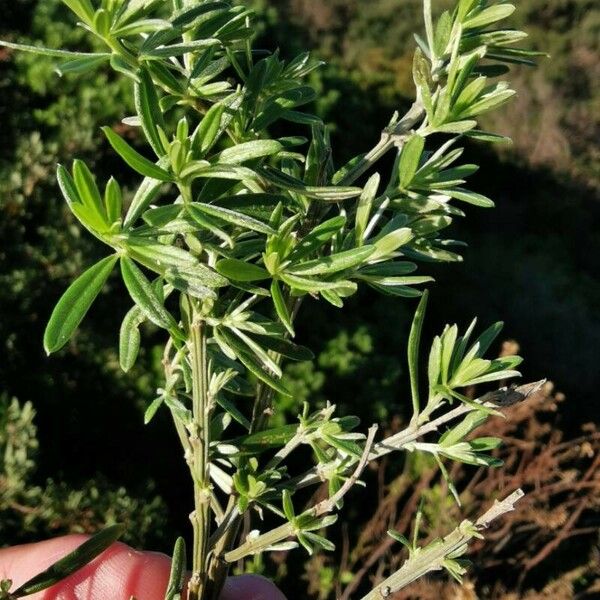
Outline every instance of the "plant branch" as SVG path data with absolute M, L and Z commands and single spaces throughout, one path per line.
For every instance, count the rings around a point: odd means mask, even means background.
M 425 110 L 421 103 L 417 101 L 411 107 L 401 120 L 396 123 L 392 122 L 382 133 L 380 141 L 355 165 L 346 174 L 339 182 L 340 186 L 352 185 L 361 176 L 365 173 L 389 151 L 395 146 L 401 148 L 404 143 L 404 138 L 425 115 Z
M 190 583 L 190 600 L 195 600 L 203 597 L 203 590 L 206 584 L 206 563 L 210 530 L 210 509 L 211 489 L 209 475 L 209 426 L 210 404 L 208 394 L 208 363 L 206 349 L 206 324 L 195 314 L 191 327 L 190 344 L 190 357 L 192 369 L 192 392 L 193 420 L 190 441 L 193 451 L 194 481 L 194 511 L 191 516 L 194 534 L 192 577 Z
M 435 432 L 443 425 L 474 410 L 473 405 L 478 404 L 483 408 L 499 409 L 498 403 L 486 401 L 487 394 L 467 405 L 462 403 L 452 410 L 423 425 L 417 426 L 413 423 L 403 430 L 375 444 L 367 457 L 369 461 L 377 460 L 394 451 L 401 450 L 407 445 L 429 433 Z M 307 471 L 302 475 L 286 482 L 282 487 L 302 488 L 323 482 L 317 466 Z M 525 388 L 535 384 L 527 384 L 520 387 Z
M 502 501 L 495 501 L 494 505 L 479 518 L 475 523 L 465 520 L 452 532 L 444 538 L 414 552 L 398 571 L 389 577 L 361 599 L 364 600 L 381 600 L 389 597 L 394 593 L 430 572 L 442 569 L 448 557 L 458 552 L 475 537 L 480 537 L 480 532 L 488 528 L 491 523 L 503 515 L 514 510 L 514 504 L 524 496 L 523 490 L 518 489 Z
M 352 474 L 334 495 L 320 502 L 303 514 L 316 518 L 323 516 L 333 511 L 342 499 L 355 484 L 368 462 L 369 456 L 377 429 L 375 424 L 369 430 L 363 453 Z M 255 538 L 249 539 L 237 548 L 225 554 L 224 558 L 227 562 L 231 563 L 261 551 L 299 532 L 293 523 L 286 523 L 270 531 Z

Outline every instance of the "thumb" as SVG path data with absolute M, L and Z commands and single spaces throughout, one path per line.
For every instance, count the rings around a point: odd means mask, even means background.
M 170 559 L 162 554 L 136 551 L 121 543 L 115 543 L 91 563 L 51 588 L 28 597 L 28 600 L 105 600 L 129 600 L 133 595 L 139 600 L 163 600 L 170 573 Z M 0 579 L 11 579 L 15 589 L 73 550 L 88 538 L 81 535 L 72 535 L 40 543 L 0 550 Z M 229 578 L 221 600 L 285 600 L 284 596 L 266 579 L 250 576 Z

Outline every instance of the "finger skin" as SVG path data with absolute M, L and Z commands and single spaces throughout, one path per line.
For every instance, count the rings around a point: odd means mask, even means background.
M 133 595 L 138 600 L 163 600 L 170 572 L 170 559 L 162 554 L 136 551 L 121 543 L 115 543 L 90 564 L 51 588 L 27 597 L 30 600 L 129 600 Z M 73 535 L 44 542 L 0 550 L 0 579 L 12 579 L 13 590 L 73 550 L 88 538 L 82 535 Z M 253 576 L 242 576 L 228 579 L 221 600 L 285 600 L 284 596 L 266 579 Z

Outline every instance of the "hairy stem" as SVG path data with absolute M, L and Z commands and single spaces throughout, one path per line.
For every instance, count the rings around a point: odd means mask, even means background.
M 193 417 L 190 439 L 193 451 L 194 495 L 194 511 L 191 516 L 194 533 L 192 575 L 190 583 L 190 600 L 197 600 L 204 597 L 207 577 L 206 566 L 210 528 L 210 505 L 211 493 L 209 469 L 209 434 L 210 400 L 208 392 L 208 362 L 206 348 L 206 325 L 195 311 L 190 334 L 190 358 L 192 369 L 192 395 Z
M 360 177 L 365 173 L 389 151 L 395 146 L 400 146 L 404 143 L 401 138 L 411 131 L 418 122 L 426 115 L 423 107 L 420 103 L 415 102 L 401 120 L 387 128 L 383 131 L 380 141 L 352 168 L 348 172 L 338 184 L 342 186 L 352 185 Z
M 479 532 L 487 528 L 491 522 L 514 509 L 514 504 L 523 497 L 524 493 L 519 489 L 514 492 L 503 501 L 496 501 L 493 506 L 474 523 L 465 520 L 453 531 L 438 543 L 434 543 L 413 553 L 400 569 L 385 580 L 365 596 L 361 600 L 379 600 L 391 597 L 394 593 L 430 572 L 442 569 L 446 560 L 455 553 L 460 553 L 465 546 L 475 537 L 481 537 Z

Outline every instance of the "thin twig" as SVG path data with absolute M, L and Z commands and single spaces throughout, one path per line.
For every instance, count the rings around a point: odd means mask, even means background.
M 333 511 L 342 499 L 356 483 L 367 464 L 369 455 L 377 429 L 376 424 L 369 429 L 364 451 L 354 471 L 334 495 L 320 502 L 304 513 L 315 518 L 323 516 Z M 292 523 L 286 523 L 274 529 L 256 537 L 246 540 L 243 544 L 223 556 L 229 564 L 247 556 L 258 553 L 290 537 L 296 533 L 296 526 Z
M 474 523 L 465 520 L 452 532 L 438 543 L 434 543 L 413 553 L 400 569 L 385 580 L 361 599 L 363 600 L 381 600 L 389 597 L 393 594 L 429 572 L 442 569 L 447 557 L 458 551 L 498 518 L 514 509 L 514 504 L 523 497 L 524 493 L 519 489 L 514 492 L 503 501 L 496 501 L 493 506 Z

